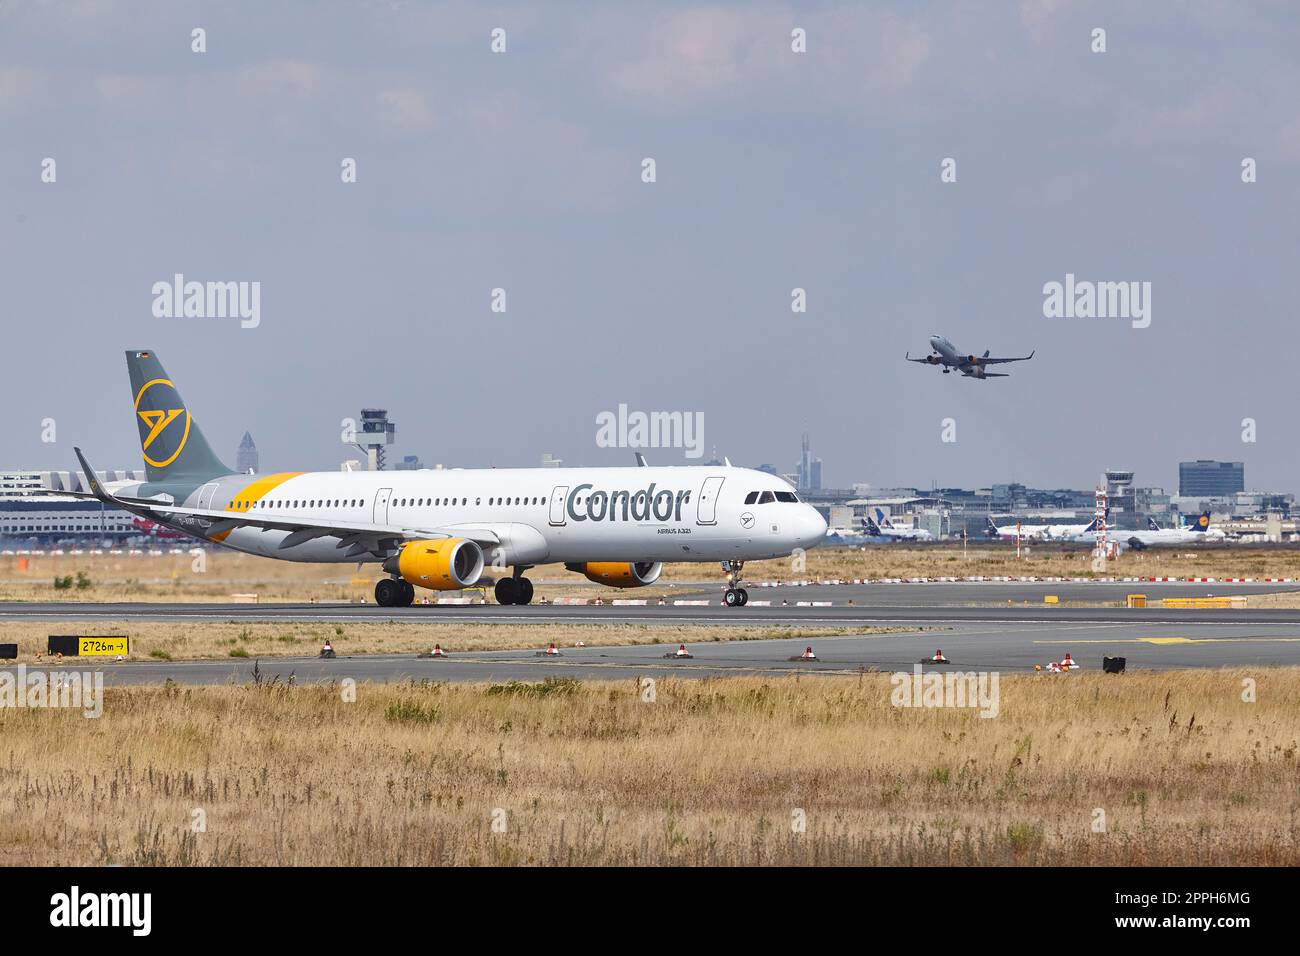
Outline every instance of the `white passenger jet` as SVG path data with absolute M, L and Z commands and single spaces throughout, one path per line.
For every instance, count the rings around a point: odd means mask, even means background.
M 745 561 L 782 557 L 823 542 L 827 522 L 780 478 L 759 471 L 727 466 L 287 472 L 259 476 L 235 473 L 217 458 L 153 350 L 127 351 L 133 407 L 146 469 L 146 481 L 103 487 L 80 449 L 75 450 L 91 491 L 77 496 L 92 497 L 170 529 L 254 555 L 301 562 L 370 562 L 386 573 L 375 586 L 375 600 L 384 607 L 412 605 L 416 587 L 448 591 L 476 586 L 488 566 L 505 571 L 495 582 L 495 596 L 501 604 L 529 604 L 534 590 L 524 571 L 557 562 L 597 583 L 624 588 L 654 584 L 665 562 L 720 562 L 728 575 L 724 601 L 729 607 L 746 604 L 748 594 L 739 584 Z

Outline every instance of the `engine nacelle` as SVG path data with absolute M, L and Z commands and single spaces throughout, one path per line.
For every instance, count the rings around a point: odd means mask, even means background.
M 478 582 L 484 569 L 484 558 L 482 550 L 478 544 L 467 539 L 451 538 L 413 541 L 404 545 L 398 554 L 387 559 L 383 565 L 384 570 L 398 575 L 410 584 L 436 590 L 455 590 L 473 586 Z
M 588 562 L 576 564 L 565 564 L 568 570 L 580 572 L 591 581 L 612 587 L 627 588 L 646 586 L 654 583 L 660 576 L 662 569 L 662 562 Z
M 926 357 L 928 358 L 925 360 L 932 365 L 936 365 L 940 363 L 940 357 L 933 354 Z
M 968 355 L 967 360 L 968 364 L 978 366 L 981 364 L 980 359 L 972 355 Z

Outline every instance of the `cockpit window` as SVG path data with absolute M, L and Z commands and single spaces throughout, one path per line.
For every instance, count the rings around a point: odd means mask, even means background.
M 764 491 L 761 495 L 758 501 L 759 504 L 770 503 L 775 502 L 775 496 L 773 492 L 769 491 Z
M 794 503 L 798 501 L 797 497 L 793 492 L 783 491 L 779 491 L 775 493 L 776 501 L 783 502 Z
M 755 504 L 759 496 L 759 492 L 755 491 L 749 493 L 744 500 L 744 504 L 749 505 Z

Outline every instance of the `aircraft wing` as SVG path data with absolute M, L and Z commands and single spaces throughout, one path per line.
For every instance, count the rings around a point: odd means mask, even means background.
M 984 365 L 1012 363 L 1012 362 L 1025 361 L 1032 359 L 1036 351 L 1034 349 L 1028 356 L 1020 357 L 1000 357 L 1002 358 L 990 357 L 982 358 L 978 360 L 978 364 Z
M 24 493 L 41 496 L 64 497 L 92 500 L 106 500 L 102 495 L 92 492 L 63 491 L 54 489 L 24 489 Z M 119 503 L 119 507 L 123 507 L 127 504 L 158 505 L 164 503 L 156 499 L 149 499 L 126 496 L 110 495 L 110 500 Z
M 178 528 L 198 537 L 221 540 L 229 532 L 242 527 L 290 532 L 278 547 L 289 548 L 320 537 L 338 537 L 338 547 L 349 547 L 349 556 L 371 552 L 380 555 L 404 541 L 431 538 L 466 538 L 482 545 L 500 544 L 500 537 L 489 529 L 481 527 L 463 529 L 430 527 L 422 528 L 331 519 L 263 515 L 238 511 L 204 509 L 167 505 L 152 500 L 118 498 L 102 487 L 79 448 L 75 452 L 85 472 L 94 497 L 134 514 Z
M 929 357 L 914 358 L 910 357 L 910 352 L 907 353 L 905 353 L 905 359 L 909 361 L 920 363 L 929 363 Z

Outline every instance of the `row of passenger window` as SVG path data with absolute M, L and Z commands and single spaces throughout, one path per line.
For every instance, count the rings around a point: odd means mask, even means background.
M 746 496 L 744 503 L 748 505 L 778 502 L 797 502 L 798 498 L 793 492 L 783 491 L 774 492 L 770 491 L 753 491 Z
M 285 510 L 301 508 L 332 507 L 365 507 L 365 499 L 328 499 L 255 501 L 239 499 L 229 502 L 229 510 L 248 510 L 252 509 Z M 435 498 L 409 498 L 393 499 L 391 504 L 398 507 L 451 506 L 468 506 L 468 498 L 439 497 Z M 488 499 L 488 506 L 533 506 L 545 504 L 546 497 L 494 497 Z M 482 504 L 482 498 L 475 498 L 475 506 Z

